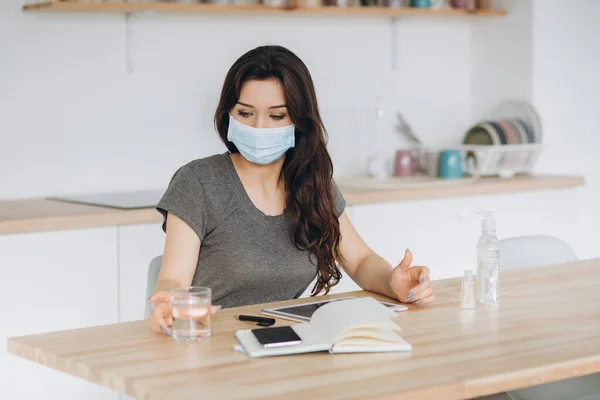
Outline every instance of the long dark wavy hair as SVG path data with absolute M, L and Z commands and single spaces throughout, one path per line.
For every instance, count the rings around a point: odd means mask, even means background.
M 215 127 L 222 141 L 232 153 L 238 152 L 236 146 L 227 140 L 230 111 L 238 101 L 243 84 L 249 80 L 277 79 L 283 86 L 289 115 L 295 127 L 295 147 L 287 151 L 282 171 L 282 175 L 287 193 L 285 212 L 290 221 L 289 226 L 291 239 L 297 248 L 309 251 L 317 260 L 317 281 L 312 290 L 313 296 L 323 291 L 327 293 L 342 277 L 336 261 L 341 259 L 339 248 L 341 236 L 339 222 L 335 212 L 332 187 L 333 165 L 326 147 L 327 141 L 327 134 L 321 119 L 312 78 L 305 64 L 292 52 L 282 46 L 262 46 L 246 52 L 233 64 L 226 76 L 215 116 Z

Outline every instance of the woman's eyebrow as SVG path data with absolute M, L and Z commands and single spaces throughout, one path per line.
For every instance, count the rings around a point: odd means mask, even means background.
M 288 106 L 285 104 L 281 104 L 283 105 L 277 105 L 269 107 L 269 109 L 285 108 Z M 237 104 L 250 108 L 255 108 L 253 105 L 247 104 L 240 101 L 238 101 Z

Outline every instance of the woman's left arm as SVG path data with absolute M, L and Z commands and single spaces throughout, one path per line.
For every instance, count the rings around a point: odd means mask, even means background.
M 364 289 L 382 294 L 399 300 L 403 302 L 416 304 L 429 303 L 435 300 L 427 267 L 419 266 L 411 267 L 412 259 L 412 253 L 407 249 L 403 260 L 395 267 L 373 252 L 356 231 L 345 212 L 339 217 L 341 235 L 340 254 L 341 258 L 339 262 L 350 277 Z

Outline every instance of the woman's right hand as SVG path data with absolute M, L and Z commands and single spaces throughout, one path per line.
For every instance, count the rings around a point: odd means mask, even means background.
M 170 294 L 165 291 L 159 291 L 149 298 L 149 300 L 152 304 L 152 311 L 149 319 L 149 323 L 152 330 L 158 333 L 162 333 L 168 336 L 172 336 L 171 328 L 173 324 L 173 319 L 171 305 Z

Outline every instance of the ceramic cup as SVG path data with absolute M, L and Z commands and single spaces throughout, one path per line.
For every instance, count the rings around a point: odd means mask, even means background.
M 431 0 L 411 0 L 410 2 L 410 6 L 414 8 L 430 8 L 432 4 L 431 5 Z
M 394 175 L 400 177 L 414 176 L 416 172 L 416 162 L 415 157 L 410 150 L 397 150 L 395 158 L 395 162 Z
M 382 180 L 389 178 L 392 173 L 391 160 L 382 153 L 377 153 L 368 158 L 368 171 L 370 175 L 376 179 Z
M 439 157 L 438 166 L 438 176 L 443 179 L 458 179 L 462 178 L 464 172 L 462 164 L 462 156 L 460 151 L 456 150 L 445 150 L 440 153 Z
M 471 7 L 471 0 L 451 0 L 451 5 L 453 8 L 460 9 L 467 9 Z
M 432 151 L 428 151 L 423 154 L 421 161 L 422 164 L 421 169 L 425 172 L 427 176 L 434 177 L 438 177 L 439 152 Z

